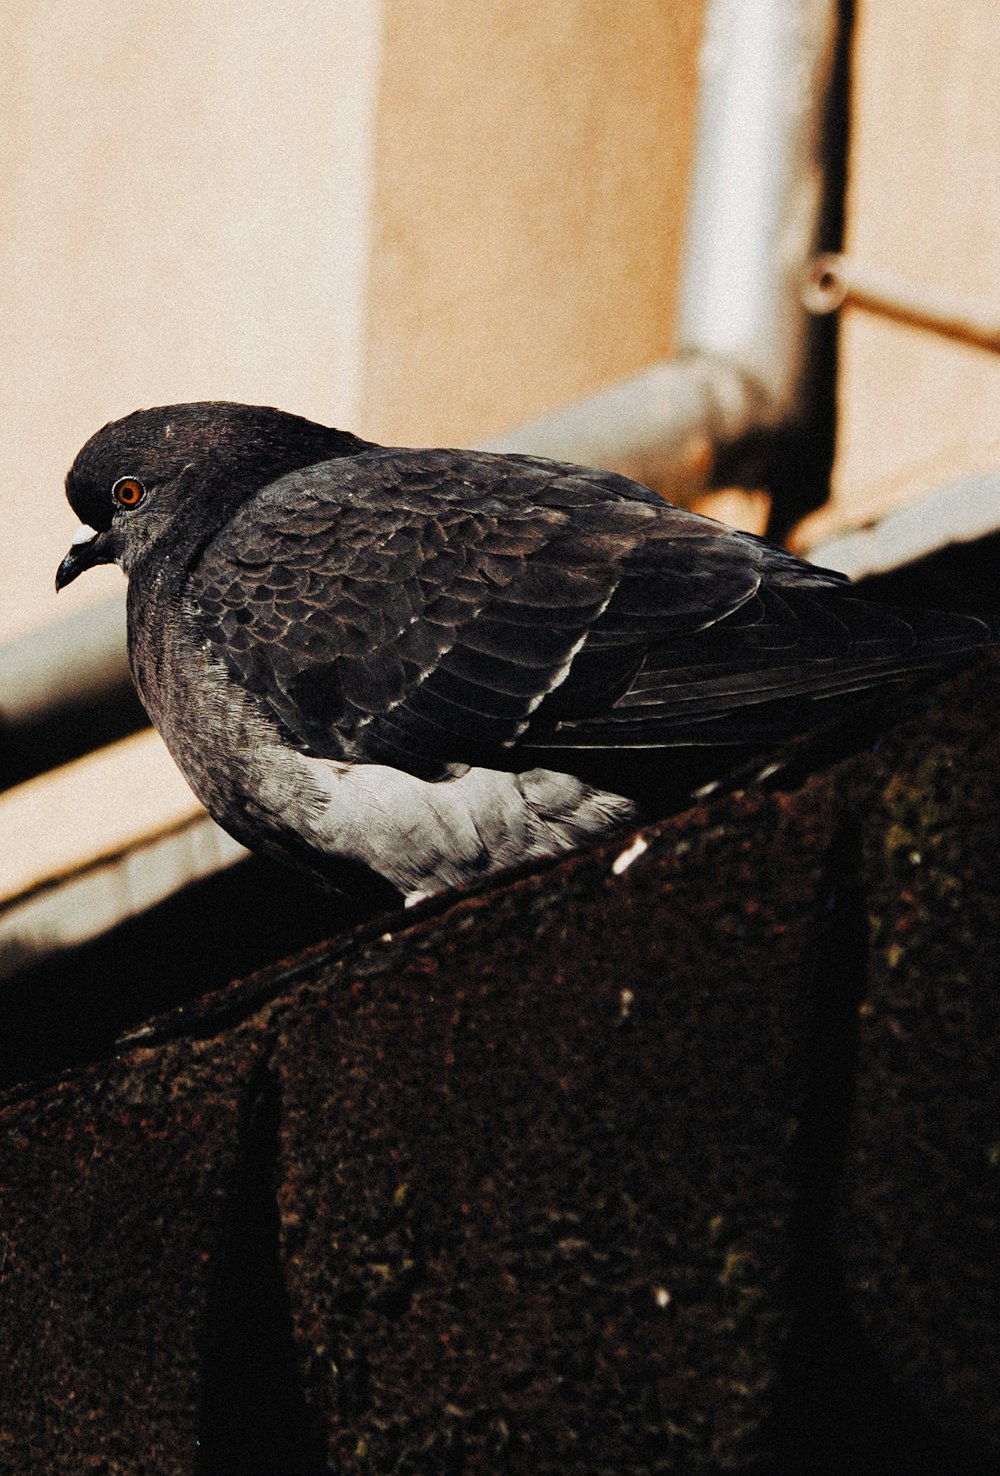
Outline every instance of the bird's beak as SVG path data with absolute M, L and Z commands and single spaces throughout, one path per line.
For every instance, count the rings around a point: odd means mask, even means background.
M 57 592 L 62 589 L 88 568 L 112 561 L 107 545 L 107 536 L 83 523 L 74 535 L 68 552 L 57 570 L 55 583 Z

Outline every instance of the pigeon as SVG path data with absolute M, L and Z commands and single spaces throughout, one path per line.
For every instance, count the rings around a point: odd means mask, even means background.
M 795 734 L 821 731 L 985 646 L 991 630 L 974 616 L 901 611 L 861 599 L 842 575 L 801 561 L 783 548 L 671 504 L 649 489 L 610 472 L 525 455 L 386 447 L 272 408 L 203 401 L 137 411 L 102 428 L 80 450 L 65 481 L 69 504 L 82 522 L 57 573 L 57 590 L 94 565 L 117 562 L 127 576 L 129 663 L 143 704 L 193 790 L 216 821 L 246 846 L 297 864 L 330 886 L 349 874 L 376 879 L 409 904 L 529 861 L 539 862 L 663 814 L 670 794 L 691 794 L 691 774 L 721 772 L 741 756 L 768 752 Z

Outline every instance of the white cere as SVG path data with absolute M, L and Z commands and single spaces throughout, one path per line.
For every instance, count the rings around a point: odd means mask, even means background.
M 81 524 L 74 533 L 71 539 L 71 546 L 80 546 L 88 543 L 98 536 L 99 531 L 85 524 Z

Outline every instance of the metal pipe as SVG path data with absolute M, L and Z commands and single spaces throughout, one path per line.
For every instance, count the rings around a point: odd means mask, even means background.
M 36 630 L 7 644 L 0 655 L 0 787 L 7 787 L 131 732 L 148 721 L 132 686 L 126 653 L 124 597 L 119 597 L 84 610 L 70 619 Z
M 799 292 L 803 271 L 817 249 L 823 196 L 826 101 L 836 53 L 839 11 L 836 0 L 709 0 L 701 55 L 696 151 L 679 302 L 678 357 L 486 442 L 486 449 L 537 454 L 595 464 L 636 476 L 677 500 L 707 487 L 722 456 L 745 442 L 782 429 L 800 410 L 810 322 Z
M 919 285 L 894 273 L 874 269 L 847 255 L 826 253 L 814 260 L 803 289 L 803 302 L 810 312 L 821 315 L 831 313 L 843 306 L 855 306 L 887 318 L 932 331 L 940 335 L 995 352 L 1000 352 L 1000 312 L 978 301 L 943 290 Z
M 708 6 L 701 60 L 697 144 L 690 215 L 680 293 L 679 344 L 682 352 L 696 352 L 735 365 L 763 389 L 766 423 L 772 425 L 795 414 L 803 377 L 808 322 L 799 297 L 802 268 L 815 251 L 823 199 L 826 97 L 833 69 L 839 17 L 836 0 L 748 0 L 716 0 Z
M 553 414 L 493 438 L 482 449 L 505 453 L 524 453 L 614 470 L 670 495 L 671 501 L 685 502 L 708 486 L 720 447 L 736 444 L 761 424 L 767 415 L 766 397 L 755 381 L 732 365 L 699 353 L 653 365 L 630 379 L 614 384 Z
M 37 630 L 9 643 L 4 649 L 0 677 L 0 718 L 9 733 L 31 728 L 44 717 L 52 715 L 53 690 L 57 688 L 66 703 L 73 706 L 105 698 L 129 676 L 125 645 L 125 612 L 123 599 L 114 599 L 89 608 L 66 621 Z

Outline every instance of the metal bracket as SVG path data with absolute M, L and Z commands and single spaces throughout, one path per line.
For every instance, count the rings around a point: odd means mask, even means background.
M 810 312 L 820 315 L 834 312 L 843 306 L 855 306 L 871 313 L 930 331 L 941 336 L 1000 353 L 1000 311 L 976 300 L 943 290 L 916 284 L 896 274 L 875 269 L 847 255 L 828 253 L 817 257 L 810 268 L 802 293 L 803 303 Z

